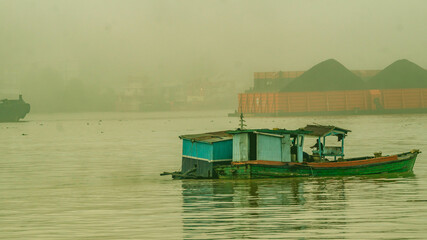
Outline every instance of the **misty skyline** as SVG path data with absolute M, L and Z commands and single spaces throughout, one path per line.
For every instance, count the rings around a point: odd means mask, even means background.
M 382 69 L 398 59 L 408 59 L 425 68 L 427 64 L 427 31 L 423 24 L 427 22 L 427 1 L 392 1 L 388 0 L 374 1 L 231 1 L 224 0 L 214 1 L 109 1 L 105 0 L 77 1 L 46 0 L 42 1 L 25 0 L 21 1 L 0 0 L 0 76 L 5 81 L 19 80 L 25 84 L 34 81 L 31 76 L 44 69 L 53 69 L 65 79 L 79 78 L 86 82 L 116 86 L 132 77 L 138 77 L 164 84 L 181 82 L 198 79 L 230 79 L 248 87 L 253 81 L 253 72 L 305 70 L 326 59 L 334 58 L 350 69 Z

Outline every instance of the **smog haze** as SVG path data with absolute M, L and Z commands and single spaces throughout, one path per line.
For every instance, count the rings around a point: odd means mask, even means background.
M 399 59 L 408 59 L 422 67 L 427 68 L 427 31 L 425 27 L 427 1 L 369 1 L 365 0 L 349 1 L 188 1 L 142 1 L 138 0 L 112 1 L 106 0 L 76 1 L 51 0 L 35 1 L 0 0 L 0 98 L 13 96 L 22 93 L 35 112 L 86 111 L 116 111 L 118 96 L 136 84 L 135 89 L 146 89 L 152 101 L 147 108 L 156 109 L 168 104 L 169 99 L 158 106 L 158 95 L 172 97 L 176 89 L 182 89 L 182 94 L 187 94 L 186 88 L 200 84 L 200 91 L 210 92 L 218 98 L 211 99 L 213 106 L 235 108 L 237 92 L 243 92 L 253 84 L 253 72 L 306 70 L 320 62 L 331 58 L 336 59 L 350 69 L 382 69 Z

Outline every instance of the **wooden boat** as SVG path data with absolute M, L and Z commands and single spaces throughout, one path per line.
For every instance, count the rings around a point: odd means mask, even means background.
M 291 163 L 286 163 L 270 161 L 256 160 L 244 162 L 238 162 L 216 168 L 219 178 L 238 179 L 263 178 L 291 177 L 326 176 L 337 176 L 360 175 L 392 173 L 400 173 L 411 172 L 415 163 L 416 158 L 420 150 L 412 150 L 412 151 L 395 155 L 380 157 L 370 157 L 350 159 L 344 159 L 340 161 L 335 161 L 315 163 L 316 162 Z
M 183 141 L 182 170 L 177 172 L 165 172 L 160 175 L 171 175 L 175 179 L 197 178 L 212 179 L 243 179 L 266 178 L 303 177 L 318 176 L 341 176 L 412 172 L 417 156 L 421 151 L 415 149 L 408 152 L 392 155 L 382 156 L 381 152 L 376 153 L 372 156 L 353 158 L 345 158 L 344 151 L 344 140 L 350 130 L 343 129 L 335 126 L 309 125 L 303 128 L 295 130 L 277 129 L 239 129 L 231 131 L 225 131 L 179 136 Z M 317 138 L 311 154 L 304 151 L 304 140 L 307 136 Z M 335 138 L 339 141 L 330 141 L 325 139 Z

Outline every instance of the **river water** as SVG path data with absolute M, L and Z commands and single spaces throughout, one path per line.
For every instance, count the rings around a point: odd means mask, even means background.
M 426 153 L 420 154 L 414 168 L 414 174 L 361 177 L 309 178 L 256 180 L 171 180 L 169 176 L 161 177 L 159 172 L 179 170 L 181 145 L 178 135 L 237 128 L 237 118 L 228 118 L 225 111 L 206 112 L 146 113 L 29 114 L 23 123 L 0 123 L 0 239 L 258 239 L 427 239 L 427 115 L 342 116 L 334 117 L 247 118 L 247 125 L 251 128 L 279 127 L 293 129 L 314 123 L 335 125 L 352 130 L 346 140 L 346 157 L 371 155 L 377 151 L 389 154 L 402 152 L 417 148 Z

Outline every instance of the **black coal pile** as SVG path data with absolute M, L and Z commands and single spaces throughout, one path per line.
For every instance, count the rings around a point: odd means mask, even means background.
M 416 64 L 412 62 L 405 59 L 403 59 L 395 62 L 390 65 L 380 72 L 369 81 L 369 87 L 372 89 L 391 89 L 414 88 L 427 88 L 427 71 Z
M 287 92 L 316 91 L 324 91 L 347 90 L 358 90 L 366 88 L 365 84 L 362 79 L 357 76 L 340 63 L 333 59 L 329 59 L 318 64 L 314 66 L 299 77 L 295 79 L 291 82 L 285 87 L 280 90 Z

